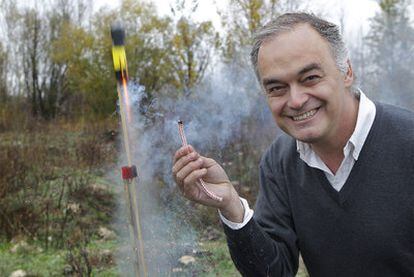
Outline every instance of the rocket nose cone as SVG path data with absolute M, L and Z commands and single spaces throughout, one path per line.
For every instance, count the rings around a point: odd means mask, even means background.
M 125 30 L 121 22 L 117 21 L 111 25 L 111 32 L 112 40 L 114 45 L 124 45 L 125 35 Z

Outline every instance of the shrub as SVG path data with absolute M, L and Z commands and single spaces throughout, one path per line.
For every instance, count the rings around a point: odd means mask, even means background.
M 96 230 L 99 225 L 107 224 L 111 221 L 112 213 L 115 207 L 115 195 L 105 185 L 99 184 L 99 180 L 95 169 L 108 161 L 114 148 L 109 145 L 113 143 L 90 134 L 100 133 L 95 130 L 66 131 L 62 126 L 43 125 L 36 130 L 25 131 L 20 133 L 6 133 L 2 134 L 3 139 L 0 144 L 0 239 L 9 241 L 14 237 L 23 236 L 40 242 L 46 249 L 51 246 L 57 248 L 63 247 L 68 236 L 77 228 Z M 89 153 L 83 149 L 93 149 Z

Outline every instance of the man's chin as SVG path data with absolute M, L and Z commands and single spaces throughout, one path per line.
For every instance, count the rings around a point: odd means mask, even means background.
M 290 136 L 299 141 L 306 143 L 314 143 L 319 141 L 321 137 L 321 129 L 319 124 L 317 125 L 313 124 L 309 124 L 305 126 L 283 126 L 286 128 L 282 128 L 283 131 Z
M 319 136 L 318 136 L 315 134 L 290 134 L 292 137 L 301 142 L 311 144 L 317 142 L 319 140 Z
M 311 144 L 317 142 L 317 139 L 315 138 L 309 137 L 305 137 L 307 138 L 295 138 L 299 141 L 305 143 Z

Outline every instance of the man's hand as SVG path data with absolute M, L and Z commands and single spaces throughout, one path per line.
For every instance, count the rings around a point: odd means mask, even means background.
M 215 160 L 204 157 L 197 153 L 192 146 L 188 145 L 180 148 L 174 155 L 173 176 L 179 188 L 185 197 L 193 201 L 209 206 L 218 208 L 226 219 L 235 222 L 243 222 L 244 210 L 237 193 L 224 170 Z M 198 179 L 203 179 L 208 190 L 224 199 L 220 202 L 210 198 L 202 189 Z

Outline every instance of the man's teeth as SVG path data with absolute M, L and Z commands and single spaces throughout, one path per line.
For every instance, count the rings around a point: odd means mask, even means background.
M 298 115 L 299 116 L 294 116 L 292 117 L 294 121 L 297 121 L 304 120 L 313 116 L 317 111 L 317 109 L 312 109 L 314 110 L 311 110 L 302 114 Z

